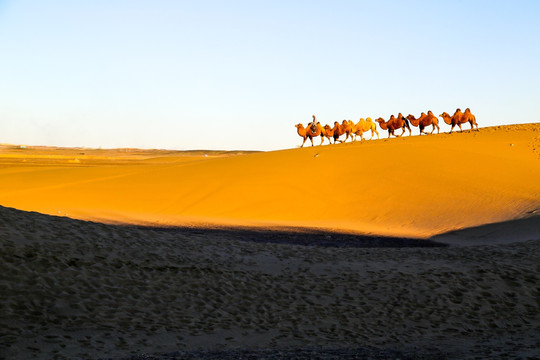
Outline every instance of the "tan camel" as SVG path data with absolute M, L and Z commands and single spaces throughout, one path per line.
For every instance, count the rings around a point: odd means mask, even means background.
M 360 135 L 362 141 L 364 140 L 363 135 L 363 133 L 368 131 L 371 130 L 371 135 L 372 133 L 370 140 L 371 140 L 376 132 L 378 140 L 379 138 L 379 134 L 376 128 L 376 125 L 370 117 L 369 117 L 365 119 L 364 118 L 360 118 L 359 123 L 355 124 L 350 120 L 349 119 L 349 123 L 351 126 L 352 130 L 352 134 L 354 134 L 355 135 L 353 140 L 356 141 L 357 136 Z
M 294 126 L 297 128 L 297 132 L 299 136 L 303 138 L 303 141 L 300 147 L 303 147 L 307 139 L 306 129 L 304 127 L 301 123 L 297 124 Z M 312 145 L 313 147 L 313 144 Z
M 327 138 L 329 143 L 331 144 L 331 139 L 333 138 L 334 134 L 334 129 L 328 124 L 323 127 L 320 136 L 321 134 L 321 144 L 319 145 L 322 145 L 324 141 L 324 138 Z
M 322 130 L 322 128 L 319 123 L 313 125 L 312 123 L 308 124 L 307 128 L 303 128 L 305 127 L 300 123 L 295 125 L 296 126 L 298 135 L 302 137 L 303 138 L 303 142 L 300 147 L 303 147 L 307 139 L 309 138 L 311 142 L 312 146 L 314 146 L 313 142 L 313 138 L 320 135 Z M 312 129 L 314 128 L 315 130 Z
M 438 116 L 442 117 L 445 123 L 452 126 L 450 132 L 452 134 L 453 129 L 457 124 L 460 129 L 460 132 L 463 132 L 461 125 L 467 122 L 469 122 L 471 126 L 471 130 L 473 130 L 473 125 L 475 125 L 478 132 L 478 126 L 475 119 L 475 116 L 471 113 L 469 108 L 466 109 L 464 113 L 458 108 L 454 114 L 451 118 L 448 113 L 444 112 Z
M 300 123 L 296 125 L 298 135 L 303 138 L 303 144 L 299 147 L 303 147 L 307 139 L 309 138 L 311 142 L 312 146 L 314 146 L 313 142 L 313 138 L 322 134 L 323 128 L 317 120 L 315 115 L 312 115 L 313 120 L 308 124 L 306 128 Z M 321 139 L 321 143 L 325 139 Z
M 419 126 L 420 131 L 420 135 L 424 132 L 424 128 L 428 126 L 432 125 L 432 130 L 431 135 L 434 131 L 436 127 L 439 134 L 440 129 L 438 125 L 438 118 L 430 111 L 429 110 L 427 115 L 423 112 L 422 111 L 421 116 L 417 119 L 412 115 L 408 115 L 406 118 L 410 121 L 411 125 L 415 126 Z
M 350 136 L 352 140 L 352 128 L 347 120 L 343 120 L 341 125 L 336 121 L 335 120 L 333 130 L 334 144 L 336 141 L 345 142 L 346 142 L 349 137 Z M 346 136 L 345 140 L 339 140 L 339 137 L 344 134 L 346 134 Z
M 409 131 L 409 136 L 411 135 L 411 131 L 408 119 L 404 118 L 400 112 L 397 118 L 392 115 L 389 120 L 385 122 L 383 118 L 376 119 L 380 127 L 384 130 L 388 130 L 388 137 L 390 138 L 391 135 L 398 137 L 402 136 L 405 132 L 406 127 Z M 398 129 L 402 127 L 403 131 L 401 135 L 397 135 L 393 132 Z
M 306 130 L 306 134 L 308 138 L 310 138 L 313 147 L 313 140 L 311 140 L 317 137 L 317 136 L 321 136 L 321 143 L 318 145 L 322 145 L 324 138 L 324 133 L 323 135 L 324 129 L 318 121 L 314 123 L 310 123 Z M 329 141 L 330 143 L 330 138 Z

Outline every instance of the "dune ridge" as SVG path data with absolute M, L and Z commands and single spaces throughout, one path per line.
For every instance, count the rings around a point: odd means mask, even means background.
M 423 238 L 458 229 L 519 218 L 540 209 L 539 123 L 483 128 L 477 132 L 416 136 L 258 153 L 213 153 L 197 152 L 189 154 L 166 151 L 107 150 L 102 157 L 87 155 L 91 151 L 59 149 L 47 154 L 31 148 L 21 149 L 5 147 L 0 150 L 0 205 L 49 214 L 102 222 L 164 226 L 245 226 L 275 228 L 310 228 L 355 233 L 418 238 Z

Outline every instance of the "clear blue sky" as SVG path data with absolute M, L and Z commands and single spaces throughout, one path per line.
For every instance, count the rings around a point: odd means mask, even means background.
M 478 1 L 312 1 L 172 1 L 128 1 L 92 0 L 0 1 L 0 143 L 68 146 L 165 148 L 174 149 L 246 149 L 269 150 L 296 147 L 300 142 L 293 125 L 308 122 L 314 113 L 322 123 L 367 117 L 388 117 L 399 112 L 417 114 L 430 109 L 438 114 L 468 107 L 475 113 L 480 127 L 540 121 L 540 0 Z

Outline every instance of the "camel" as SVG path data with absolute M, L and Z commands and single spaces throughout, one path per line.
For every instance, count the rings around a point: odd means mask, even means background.
M 471 126 L 471 130 L 473 130 L 473 125 L 477 126 L 476 127 L 476 130 L 479 131 L 475 116 L 472 114 L 469 108 L 466 108 L 465 112 L 463 114 L 463 118 L 462 116 L 463 123 L 468 122 L 469 122 Z
M 321 134 L 322 128 L 319 123 L 315 124 L 314 128 L 312 123 L 308 124 L 307 128 L 303 128 L 305 127 L 300 123 L 295 125 L 296 126 L 298 135 L 302 137 L 303 138 L 303 142 L 300 147 L 303 147 L 307 139 L 309 138 L 311 142 L 312 146 L 314 146 L 313 141 L 313 137 L 319 136 Z M 315 129 L 315 131 L 312 130 Z
M 315 115 L 312 115 L 313 121 L 308 124 L 308 128 L 310 128 L 312 133 L 315 133 L 317 130 L 317 126 L 318 122 Z
M 432 125 L 432 131 L 431 133 L 432 135 L 436 127 L 439 134 L 440 129 L 438 125 L 438 118 L 430 111 L 429 110 L 427 116 L 423 111 L 420 116 L 417 120 L 413 115 L 409 115 L 406 117 L 410 122 L 413 126 L 419 126 L 421 136 L 424 132 L 424 128 L 428 126 Z
M 331 138 L 333 138 L 334 134 L 334 129 L 329 125 L 325 125 L 322 129 L 320 136 L 321 136 L 321 145 L 323 144 L 325 136 L 327 138 L 329 143 L 331 144 Z
M 299 147 L 303 147 L 307 139 L 309 138 L 311 142 L 312 146 L 314 146 L 313 142 L 313 138 L 322 135 L 323 129 L 319 122 L 317 120 L 315 115 L 312 115 L 313 121 L 309 123 L 306 128 L 300 123 L 296 125 L 298 135 L 303 138 L 303 144 Z M 321 145 L 324 139 L 325 138 L 321 138 Z
M 460 132 L 463 132 L 461 125 L 467 122 L 469 122 L 471 126 L 471 130 L 473 130 L 473 125 L 475 125 L 477 131 L 479 131 L 478 126 L 475 119 L 475 116 L 471 113 L 469 108 L 466 109 L 464 114 L 458 107 L 454 115 L 450 117 L 449 113 L 444 112 L 438 116 L 442 117 L 445 123 L 452 126 L 450 132 L 452 134 L 453 129 L 457 124 L 460 129 Z
M 390 138 L 391 135 L 398 137 L 402 136 L 405 132 L 406 127 L 409 131 L 409 136 L 411 135 L 411 131 L 408 119 L 404 118 L 400 112 L 397 118 L 392 115 L 389 120 L 385 122 L 383 118 L 376 119 L 380 127 L 384 130 L 388 130 L 388 137 Z M 394 135 L 394 131 L 402 127 L 403 131 L 401 135 Z
M 345 142 L 349 137 L 350 136 L 352 140 L 352 128 L 348 122 L 347 120 L 343 120 L 342 124 L 340 124 L 336 121 L 335 120 L 333 130 L 334 144 L 336 141 Z M 339 140 L 339 137 L 344 134 L 346 134 L 346 136 L 345 140 Z
M 352 130 L 352 134 L 354 134 L 355 135 L 353 140 L 356 141 L 358 135 L 360 135 L 361 139 L 361 141 L 364 141 L 363 134 L 363 133 L 368 131 L 371 130 L 371 135 L 372 133 L 370 140 L 371 140 L 376 132 L 378 138 L 379 140 L 379 134 L 376 128 L 376 125 L 370 117 L 366 118 L 368 119 L 361 118 L 357 124 L 355 124 L 350 120 L 349 119 L 349 123 L 351 126 Z
M 303 147 L 308 137 L 307 138 L 306 130 L 302 124 L 300 123 L 295 125 L 295 126 L 297 129 L 297 134 L 303 138 L 303 142 L 300 147 Z M 312 141 L 311 138 L 310 140 Z M 313 142 L 312 145 L 313 147 Z
M 310 123 L 308 127 L 306 129 L 306 135 L 311 141 L 313 147 L 313 138 L 316 138 L 317 136 L 321 136 L 321 141 L 320 146 L 324 140 L 324 138 L 322 134 L 323 130 L 323 128 L 318 121 L 316 122 Z

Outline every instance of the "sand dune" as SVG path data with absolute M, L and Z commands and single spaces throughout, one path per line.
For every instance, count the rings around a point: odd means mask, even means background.
M 476 132 L 418 136 L 259 153 L 185 153 L 128 149 L 114 150 L 44 149 L 4 147 L 0 153 L 0 204 L 24 210 L 104 222 L 158 225 L 209 225 L 317 228 L 356 233 L 425 238 L 452 230 L 524 217 L 540 209 L 540 123 L 484 128 Z
M 425 247 L 429 242 L 420 241 L 405 248 L 385 247 L 388 243 L 380 240 L 376 249 L 368 240 L 352 243 L 343 240 L 343 248 L 318 246 L 317 235 L 293 233 L 269 234 L 282 240 L 278 243 L 258 242 L 258 234 L 197 229 L 163 229 L 115 226 L 31 213 L 0 207 L 0 359 L 83 359 L 116 358 L 139 355 L 136 359 L 197 359 L 280 358 L 323 359 L 461 359 L 534 358 L 539 355 L 540 239 L 503 245 L 454 247 Z M 300 239 L 311 247 L 287 244 Z M 147 354 L 168 354 L 150 358 Z
M 538 358 L 540 318 L 539 294 L 540 268 L 540 123 L 482 129 L 478 132 L 404 138 L 261 153 L 196 151 L 190 152 L 127 149 L 99 150 L 0 145 L 0 359 L 90 359 L 161 354 L 153 359 L 194 358 L 391 358 L 414 359 Z M 110 224 L 77 220 L 99 220 Z

